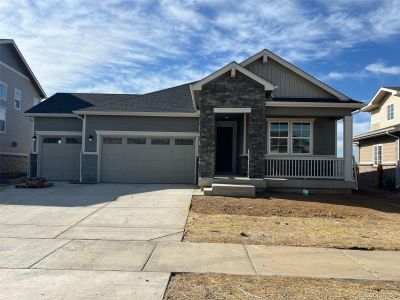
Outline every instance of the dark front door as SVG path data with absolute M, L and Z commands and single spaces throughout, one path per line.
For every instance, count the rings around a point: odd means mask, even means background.
M 233 127 L 217 127 L 216 150 L 216 173 L 227 173 L 232 172 L 232 158 L 233 136 Z

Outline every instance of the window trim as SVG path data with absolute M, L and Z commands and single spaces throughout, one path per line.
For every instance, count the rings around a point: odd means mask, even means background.
M 288 155 L 290 152 L 290 139 L 291 135 L 290 128 L 291 125 L 289 121 L 285 120 L 277 121 L 273 120 L 275 121 L 270 121 L 268 125 L 268 154 L 275 155 Z M 287 137 L 271 137 L 271 123 L 287 123 L 288 127 L 288 133 Z M 273 138 L 282 139 L 286 139 L 287 141 L 287 151 L 283 153 L 272 153 L 271 150 L 271 139 Z
M 374 146 L 373 144 L 372 158 L 372 162 L 374 166 L 378 166 L 379 164 L 383 164 L 383 144 L 375 144 Z M 377 147 L 380 147 L 381 149 L 381 156 L 380 163 L 376 163 L 375 160 L 375 151 Z
M 390 103 L 392 104 L 388 104 L 386 108 L 386 119 L 387 121 L 391 121 L 394 120 L 394 103 Z M 388 108 L 392 108 L 391 110 Z
M 22 102 L 22 91 L 20 89 L 16 88 L 14 88 L 14 109 L 21 110 Z M 19 91 L 20 93 L 20 99 L 16 99 L 16 91 Z M 16 107 L 16 101 L 19 101 L 19 107 Z
M 6 83 L 2 81 L 0 81 L 0 84 L 4 84 L 5 86 L 5 98 L 0 97 L 0 100 L 4 101 L 8 101 L 7 100 L 8 87 L 7 83 Z
M 267 118 L 267 155 L 274 156 L 307 156 L 314 155 L 313 147 L 314 139 L 313 134 L 314 136 L 314 123 L 315 119 L 306 118 L 306 119 L 301 118 L 297 119 L 298 118 L 293 118 L 287 119 L 289 118 Z M 271 153 L 270 149 L 271 145 L 270 140 L 271 138 L 270 133 L 271 123 L 276 122 L 288 122 L 288 151 L 285 153 Z M 293 137 L 292 134 L 292 123 L 310 123 L 310 153 L 293 153 L 292 144 Z
M 4 129 L 2 132 L 0 129 L 0 134 L 4 134 L 6 133 L 7 125 L 7 108 L 3 106 L 0 106 L 0 109 L 3 109 L 4 111 Z

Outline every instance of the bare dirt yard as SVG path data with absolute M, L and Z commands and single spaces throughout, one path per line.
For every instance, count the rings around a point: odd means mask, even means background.
M 236 275 L 214 274 L 177 274 L 172 277 L 165 298 L 171 300 L 196 299 L 272 299 L 276 300 L 283 299 L 316 299 L 321 300 L 332 299 L 400 299 L 400 282 L 382 282 L 376 281 L 317 279 L 293 277 L 242 276 Z
M 297 246 L 333 247 L 334 248 L 400 250 L 400 194 L 386 193 L 375 194 L 369 193 L 357 192 L 350 195 L 311 195 L 307 197 L 301 195 L 283 194 L 265 195 L 257 199 L 201 196 L 195 196 L 192 201 L 184 240 L 192 242 L 213 242 Z

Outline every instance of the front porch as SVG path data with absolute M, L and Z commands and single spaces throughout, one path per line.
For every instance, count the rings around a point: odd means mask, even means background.
M 210 177 L 199 176 L 199 187 L 209 187 L 213 185 L 244 185 L 253 186 L 258 190 L 263 190 L 281 192 L 300 192 L 304 189 L 308 189 L 313 193 L 341 193 L 350 192 L 353 186 L 352 137 L 352 116 L 343 116 L 343 157 L 337 157 L 336 141 L 338 137 L 336 122 L 339 118 L 333 118 L 321 117 L 312 119 L 296 118 L 275 118 L 271 121 L 265 120 L 265 139 L 264 154 L 251 152 L 247 144 L 253 144 L 249 134 L 249 126 L 247 121 L 252 113 L 241 111 L 240 114 L 221 114 L 215 113 L 214 157 L 213 161 L 214 171 Z M 299 139 L 293 132 L 298 128 L 300 123 L 305 129 L 300 135 L 303 142 L 296 148 L 299 143 Z M 222 141 L 217 129 L 221 127 L 231 127 L 230 131 L 224 131 Z M 256 164 L 258 170 L 263 169 L 263 176 L 255 176 L 253 171 Z M 230 172 L 220 172 L 222 168 L 218 165 L 221 158 L 225 163 L 225 169 Z M 278 134 L 272 129 L 278 122 L 283 129 Z M 329 123 L 329 130 L 325 130 L 322 124 Z M 274 141 L 273 135 L 279 135 L 279 141 Z M 221 149 L 225 151 L 225 155 L 218 154 Z M 307 152 L 309 153 L 294 153 L 297 151 Z M 227 139 L 226 135 L 232 137 Z M 276 153 L 280 151 L 285 153 Z

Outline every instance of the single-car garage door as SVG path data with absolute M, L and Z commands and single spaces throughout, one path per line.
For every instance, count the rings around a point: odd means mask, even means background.
M 58 136 L 54 136 L 50 137 L 43 137 L 40 149 L 40 154 L 41 158 L 40 163 L 40 177 L 43 177 L 49 180 L 79 180 L 80 176 L 80 162 L 81 142 L 81 137 L 76 137 L 70 136 L 66 137 Z
M 195 173 L 195 140 L 191 138 L 151 137 L 102 137 L 101 162 L 101 182 L 108 182 L 145 183 L 194 183 Z

